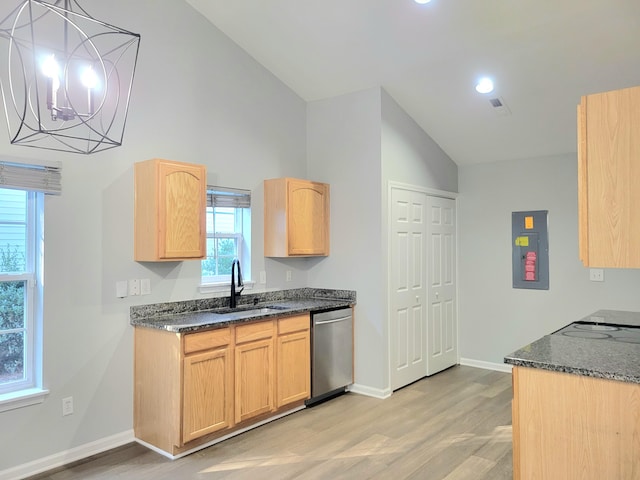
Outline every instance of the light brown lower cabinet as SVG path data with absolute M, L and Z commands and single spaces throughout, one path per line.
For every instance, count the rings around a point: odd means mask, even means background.
M 305 314 L 192 333 L 179 334 L 166 331 L 137 327 L 134 334 L 134 431 L 137 438 L 172 455 L 177 455 L 274 415 L 302 405 L 310 396 L 310 315 Z
M 640 478 L 640 384 L 624 382 L 524 367 L 513 367 L 513 459 L 515 480 L 601 480 L 605 479 L 632 480 Z
M 182 442 L 186 443 L 207 434 L 231 427 L 233 423 L 231 404 L 233 385 L 233 376 L 232 361 L 229 347 L 186 356 L 184 362 L 183 413 L 183 427 Z
M 238 423 L 274 410 L 274 392 L 275 376 L 274 365 L 275 361 L 274 354 L 274 326 L 272 321 L 263 322 L 236 327 L 235 368 L 236 387 L 235 392 L 235 419 Z
M 310 398 L 310 338 L 309 319 L 307 315 L 285 318 L 278 320 L 278 333 L 276 351 L 278 360 L 277 365 L 276 406 L 278 408 L 293 402 Z

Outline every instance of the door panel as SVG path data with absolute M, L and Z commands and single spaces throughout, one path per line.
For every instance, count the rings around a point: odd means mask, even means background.
M 160 230 L 159 237 L 159 256 L 166 259 L 175 258 L 202 258 L 205 254 L 204 236 L 205 222 L 204 212 L 206 208 L 203 177 L 204 173 L 204 167 L 197 165 L 178 165 L 170 163 L 159 163 L 161 211 L 158 226 Z M 193 192 L 200 192 L 196 196 Z
M 235 370 L 236 374 L 235 399 L 235 422 L 238 423 L 264 413 L 272 411 L 275 407 L 274 398 L 274 389 L 275 385 L 274 376 L 274 343 L 272 339 L 266 339 L 235 346 Z
M 186 356 L 184 360 L 183 417 L 183 444 L 207 434 L 232 426 L 232 409 L 233 381 L 230 355 L 228 347 Z
M 458 362 L 457 338 L 456 297 L 456 243 L 455 200 L 436 197 L 428 197 L 427 203 L 429 214 L 429 220 L 427 246 L 429 260 L 428 291 L 429 312 L 428 323 L 429 340 L 427 344 L 429 349 L 427 356 L 427 374 L 431 375 L 454 365 Z
M 327 243 L 328 239 L 325 233 L 329 223 L 328 214 L 328 185 L 311 183 L 304 181 L 290 180 L 288 192 L 289 196 L 288 203 L 289 207 L 288 216 L 289 226 L 288 230 L 289 254 L 294 255 L 320 255 L 328 253 Z
M 426 371 L 426 337 L 425 330 L 426 324 L 424 304 L 426 296 L 424 262 L 425 243 L 425 201 L 426 197 L 423 193 L 410 191 L 398 188 L 392 188 L 391 195 L 390 218 L 392 231 L 390 245 L 391 252 L 390 271 L 391 296 L 390 301 L 391 320 L 390 325 L 391 365 L 391 385 L 394 390 L 422 378 Z

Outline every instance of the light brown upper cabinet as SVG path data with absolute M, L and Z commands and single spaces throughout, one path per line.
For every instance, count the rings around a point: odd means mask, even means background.
M 265 214 L 264 237 L 264 255 L 268 257 L 320 256 L 329 256 L 330 198 L 330 190 L 327 184 L 292 178 L 281 178 L 264 180 L 264 202 Z
M 152 159 L 135 164 L 134 173 L 135 192 L 134 197 L 134 261 L 173 261 L 206 258 L 206 226 L 205 222 L 206 204 L 206 166 L 159 159 Z
M 640 268 L 640 189 L 638 185 L 640 181 L 640 86 L 596 94 L 582 97 L 578 110 L 578 186 L 579 208 L 579 244 L 580 258 L 585 266 L 609 268 Z

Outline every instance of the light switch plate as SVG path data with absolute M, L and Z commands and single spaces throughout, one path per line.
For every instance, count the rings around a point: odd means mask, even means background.
M 140 280 L 140 294 L 143 295 L 148 295 L 152 292 L 151 291 L 150 279 L 146 278 Z
M 122 281 L 117 281 L 116 284 L 116 297 L 119 298 L 124 298 L 128 296 L 128 285 L 126 280 Z
M 593 268 L 591 269 L 590 270 L 590 280 L 596 282 L 604 282 L 604 269 Z
M 137 296 L 140 295 L 140 283 L 139 279 L 130 279 L 129 282 L 129 295 L 133 296 Z
M 62 416 L 66 416 L 70 415 L 74 413 L 73 401 L 73 397 L 66 397 L 62 399 Z

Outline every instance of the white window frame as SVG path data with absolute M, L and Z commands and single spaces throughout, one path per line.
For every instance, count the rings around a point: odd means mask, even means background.
M 0 412 L 43 402 L 48 392 L 42 385 L 42 330 L 43 318 L 42 311 L 43 289 L 43 230 L 44 196 L 42 192 L 27 191 L 27 242 L 25 250 L 26 272 L 21 274 L 0 274 L 0 281 L 4 282 L 26 280 L 24 309 L 25 321 L 24 328 L 15 331 L 25 331 L 25 342 L 24 377 L 22 381 L 8 383 L 0 386 Z
M 207 232 L 207 239 L 235 239 L 237 247 L 237 257 L 241 259 L 243 258 L 243 243 L 244 235 L 241 233 L 211 233 Z M 208 285 L 215 284 L 230 284 L 230 275 L 217 275 L 213 276 L 202 277 L 203 285 L 208 284 Z M 244 269 L 243 271 L 243 278 L 244 276 Z
M 213 205 L 213 201 L 210 197 L 207 202 L 208 208 L 215 208 L 215 206 L 236 208 L 243 211 L 241 216 L 236 213 L 235 219 L 236 223 L 234 229 L 237 233 L 225 232 L 211 232 L 207 231 L 207 239 L 212 238 L 233 238 L 237 239 L 237 256 L 241 263 L 242 273 L 245 289 L 248 290 L 252 289 L 255 283 L 251 279 L 251 220 L 250 191 L 223 187 L 208 186 L 207 191 L 209 196 L 214 192 L 221 192 L 241 193 L 249 196 L 249 204 L 241 206 L 235 206 L 224 202 L 220 205 Z M 219 275 L 217 276 L 201 277 L 201 283 L 199 289 L 201 293 L 219 292 L 226 291 L 230 285 L 230 275 Z

